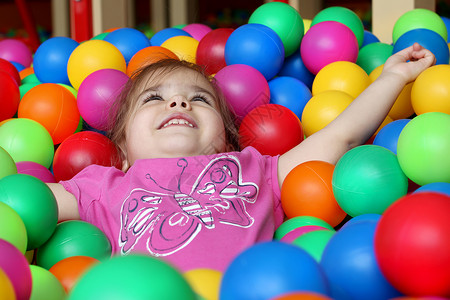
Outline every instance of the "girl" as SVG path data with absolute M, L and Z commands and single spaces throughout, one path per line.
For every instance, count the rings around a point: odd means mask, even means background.
M 398 95 L 405 85 L 434 63 L 434 56 L 427 50 L 416 44 L 391 56 L 386 62 L 381 76 L 370 86 L 340 115 L 324 129 L 311 136 L 283 155 L 274 157 L 263 156 L 250 146 L 238 152 L 237 135 L 232 116 L 214 83 L 197 67 L 185 62 L 163 61 L 146 67 L 138 74 L 132 77 L 124 95 L 119 99 L 116 121 L 111 131 L 111 137 L 123 156 L 123 169 L 93 165 L 86 168 L 70 180 L 49 185 L 58 200 L 60 220 L 79 219 L 92 223 L 101 229 L 110 240 L 114 253 L 125 255 L 132 252 L 141 252 L 164 258 L 183 271 L 198 268 L 208 268 L 223 271 L 237 254 L 257 242 L 271 240 L 275 230 L 283 221 L 283 213 L 280 202 L 280 188 L 286 175 L 298 164 L 311 160 L 321 160 L 335 164 L 346 151 L 365 142 L 373 133 L 384 119 Z

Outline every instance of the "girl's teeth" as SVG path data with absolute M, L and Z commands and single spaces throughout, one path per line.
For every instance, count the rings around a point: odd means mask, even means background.
M 179 125 L 177 124 L 188 125 L 189 127 L 193 127 L 193 125 L 187 121 L 183 119 L 174 119 L 172 120 L 171 120 L 165 124 L 164 124 L 163 128 L 164 128 L 170 125 Z

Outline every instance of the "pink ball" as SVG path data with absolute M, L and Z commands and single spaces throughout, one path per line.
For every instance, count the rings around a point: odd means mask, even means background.
M 198 41 L 200 41 L 208 32 L 212 31 L 212 29 L 206 25 L 197 23 L 193 23 L 185 26 L 182 29 L 187 32 L 195 39 Z
M 334 21 L 323 21 L 311 27 L 304 36 L 300 48 L 301 56 L 304 64 L 311 73 L 316 74 L 325 66 L 333 62 L 340 61 L 349 61 L 355 63 L 358 56 L 359 48 L 357 39 L 352 30 L 344 24 Z
M 118 70 L 112 69 L 101 69 L 90 74 L 83 80 L 79 88 L 77 96 L 77 103 L 80 114 L 85 122 L 86 122 L 95 129 L 105 131 L 108 126 L 108 119 L 112 105 L 117 96 L 119 96 L 124 86 L 129 78 L 126 74 Z
M 280 239 L 280 241 L 291 243 L 297 238 L 306 233 L 317 230 L 330 230 L 321 226 L 312 225 L 308 225 L 306 226 L 302 226 L 294 229 L 289 232 Z
M 22 253 L 14 246 L 10 243 L 0 238 L 0 269 L 3 270 L 10 280 L 15 292 L 17 300 L 27 300 L 30 298 L 32 286 L 32 280 L 31 273 L 28 261 Z
M 32 52 L 24 42 L 18 40 L 12 39 L 6 39 L 0 42 L 0 58 L 18 63 L 26 67 L 30 67 L 32 60 Z
M 256 69 L 250 66 L 242 64 L 235 64 L 233 65 L 229 65 L 219 70 L 215 76 L 215 78 L 228 103 L 234 111 L 237 119 L 238 125 L 249 111 L 263 104 L 268 104 L 270 99 L 270 91 L 268 83 L 264 76 Z
M 27 174 L 35 177 L 46 183 L 54 183 L 56 182 L 54 177 L 50 170 L 38 163 L 30 161 L 19 161 L 21 162 L 16 162 L 17 172 L 17 173 L 22 174 Z

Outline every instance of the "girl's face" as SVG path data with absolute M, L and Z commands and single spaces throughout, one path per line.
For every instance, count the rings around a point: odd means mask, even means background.
M 147 82 L 146 86 L 142 88 L 136 100 L 133 113 L 129 119 L 126 126 L 125 149 L 129 167 L 138 159 L 191 156 L 213 154 L 223 152 L 226 144 L 224 123 L 219 112 L 214 89 L 206 79 L 195 71 L 185 68 L 180 68 L 160 78 L 150 78 Z

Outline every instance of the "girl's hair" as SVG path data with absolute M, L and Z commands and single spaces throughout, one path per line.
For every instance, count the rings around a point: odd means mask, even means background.
M 226 152 L 237 151 L 240 149 L 239 144 L 238 130 L 235 122 L 236 118 L 225 98 L 213 77 L 208 74 L 201 66 L 182 60 L 167 58 L 145 66 L 134 72 L 113 104 L 110 111 L 109 116 L 108 136 L 118 149 L 122 160 L 126 160 L 126 152 L 124 148 L 126 127 L 127 122 L 134 112 L 137 102 L 138 96 L 145 87 L 148 81 L 157 78 L 162 78 L 169 75 L 173 72 L 183 68 L 195 71 L 206 79 L 212 86 L 215 93 L 218 109 L 224 123 Z

